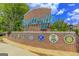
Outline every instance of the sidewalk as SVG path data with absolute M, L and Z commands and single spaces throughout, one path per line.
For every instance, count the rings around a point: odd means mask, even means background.
M 40 48 L 29 46 L 22 44 L 9 40 L 5 38 L 4 37 L 4 41 L 12 45 L 14 45 L 24 49 L 24 51 L 28 50 L 32 52 L 36 53 L 40 55 L 49 55 L 52 56 L 50 55 L 55 56 L 79 56 L 79 53 L 73 52 L 64 51 L 52 50 Z
M 0 41 L 0 54 L 3 53 L 9 54 L 7 55 L 10 56 L 34 56 L 32 55 L 36 56 L 38 54 L 35 54 L 27 50 L 28 49 L 25 50 L 21 48 L 11 44 L 7 43 L 1 43 Z

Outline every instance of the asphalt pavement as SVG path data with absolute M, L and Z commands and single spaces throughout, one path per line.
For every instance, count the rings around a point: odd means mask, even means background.
M 6 55 L 11 56 L 36 56 L 38 54 L 35 54 L 27 50 L 26 51 L 23 49 L 19 47 L 3 42 L 0 42 L 0 55 L 3 56 L 8 56 Z

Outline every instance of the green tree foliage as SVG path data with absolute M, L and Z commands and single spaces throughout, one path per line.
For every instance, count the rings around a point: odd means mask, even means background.
M 63 20 L 59 20 L 55 22 L 54 23 L 51 27 L 51 30 L 54 31 L 67 31 L 69 27 Z
M 77 35 L 79 36 L 79 29 L 76 29 L 74 30 Z
M 29 9 L 29 8 L 26 4 L 22 3 L 8 3 L 10 4 L 6 3 L 8 4 L 0 4 L 0 31 L 18 31 L 22 29 L 22 24 L 23 16 Z

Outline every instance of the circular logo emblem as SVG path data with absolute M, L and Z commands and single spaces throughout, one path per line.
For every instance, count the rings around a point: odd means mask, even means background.
M 54 34 L 53 34 L 49 36 L 49 41 L 53 43 L 56 43 L 58 40 L 58 36 Z
M 74 37 L 70 35 L 66 35 L 64 39 L 65 43 L 69 44 L 73 44 L 75 40 L 75 38 Z
M 42 41 L 44 40 L 44 35 L 42 34 L 41 33 L 38 37 L 39 40 Z

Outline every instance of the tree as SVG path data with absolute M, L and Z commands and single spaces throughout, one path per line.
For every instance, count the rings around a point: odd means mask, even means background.
M 77 35 L 79 36 L 79 29 L 76 29 L 74 30 Z
M 51 27 L 51 30 L 54 31 L 67 31 L 69 27 L 63 20 L 59 20 L 55 22 L 54 23 Z
M 7 4 L 0 4 L 0 31 L 18 31 L 22 29 L 22 24 L 23 16 L 29 9 L 30 8 L 26 5 L 28 4 L 20 3 L 11 3 Z

